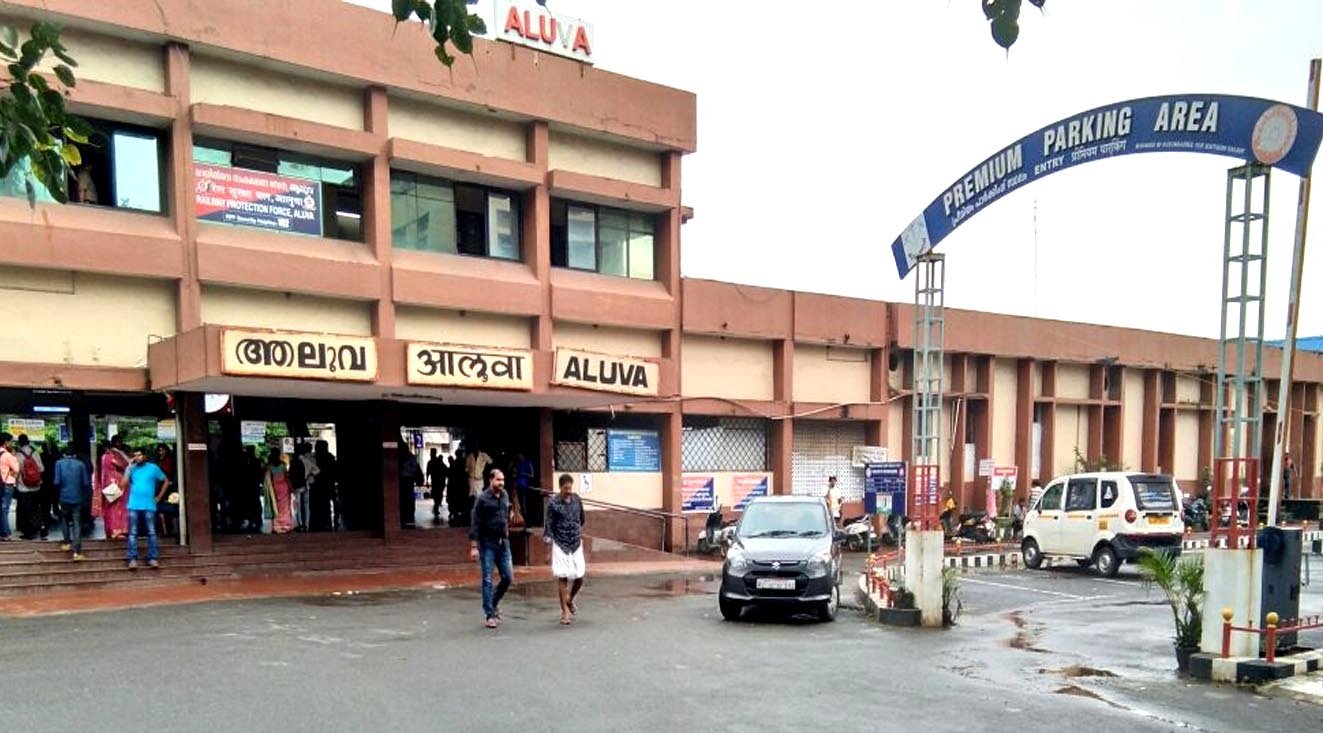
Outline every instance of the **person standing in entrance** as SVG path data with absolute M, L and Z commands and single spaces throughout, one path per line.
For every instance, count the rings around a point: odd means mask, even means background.
M 535 478 L 535 469 L 532 462 L 521 452 L 516 454 L 513 467 L 518 498 L 523 515 L 527 521 L 534 521 L 536 517 L 531 506 L 535 503 L 532 486 Z
M 171 482 L 155 463 L 150 462 L 142 449 L 135 449 L 132 458 L 132 464 L 125 476 L 128 515 L 127 566 L 130 571 L 138 568 L 138 534 L 140 526 L 145 526 L 148 538 L 147 565 L 155 569 L 160 567 L 158 560 L 159 550 L 156 526 L 156 510 Z
M 481 450 L 480 446 L 475 445 L 468 449 L 465 464 L 465 468 L 469 484 L 469 496 L 475 499 L 483 490 L 486 469 L 491 465 L 492 461 L 491 457 Z
M 825 496 L 830 512 L 835 522 L 839 527 L 841 519 L 841 499 L 837 485 L 837 478 L 834 474 L 828 477 L 828 484 Z
M 72 444 L 65 446 L 63 457 L 54 464 L 53 482 L 58 494 L 59 509 L 62 520 L 62 543 L 60 547 L 62 551 L 72 551 L 72 561 L 77 562 L 84 560 L 81 550 L 82 526 L 81 517 L 84 500 L 91 492 L 91 477 L 86 465 L 78 458 Z
M 426 473 L 431 496 L 433 502 L 432 513 L 434 520 L 439 520 L 444 497 L 447 469 L 443 457 L 439 456 L 437 448 L 431 448 L 430 457 L 426 467 Z
M 500 618 L 499 605 L 510 585 L 513 573 L 511 552 L 508 534 L 511 509 L 509 497 L 505 490 L 505 478 L 501 470 L 493 470 L 488 488 L 479 494 L 473 506 L 469 536 L 470 542 L 470 559 L 479 562 L 482 585 L 482 599 L 486 628 L 497 628 Z M 494 567 L 501 575 L 500 583 L 493 588 L 492 572 Z
M 276 534 L 287 534 L 294 528 L 292 513 L 292 491 L 287 468 L 282 458 L 281 448 L 271 448 L 264 477 L 266 512 L 272 520 L 272 532 Z
M 335 530 L 339 528 L 342 509 L 337 485 L 338 479 L 336 457 L 330 453 L 328 440 L 320 439 L 314 443 L 314 456 L 318 470 L 317 480 L 311 490 L 312 505 L 311 512 L 314 529 L 321 530 Z
M 572 615 L 577 613 L 575 599 L 583 586 L 586 567 L 582 543 L 582 530 L 585 520 L 584 508 L 580 499 L 573 491 L 573 476 L 563 473 L 558 480 L 559 493 L 548 503 L 544 532 L 546 540 L 551 546 L 551 566 L 553 576 L 557 578 L 561 611 L 561 624 L 570 625 Z
M 446 497 L 450 526 L 456 527 L 469 525 L 469 502 L 467 480 L 467 474 L 465 469 L 466 457 L 461 447 L 451 459 L 447 479 Z
M 13 436 L 7 432 L 0 432 L 0 542 L 12 541 L 12 533 L 9 517 L 11 504 L 17 489 L 18 476 L 20 469 L 20 463 L 12 448 Z
M 39 509 L 43 478 L 45 468 L 40 455 L 31 444 L 27 434 L 21 434 L 18 439 L 17 457 L 20 463 L 20 469 L 18 474 L 16 519 L 17 529 L 22 539 L 27 540 L 37 539 L 40 529 Z
M 122 437 L 118 434 L 110 438 L 110 443 L 101 458 L 100 469 L 95 488 L 102 500 L 101 514 L 107 539 L 122 539 L 126 536 L 128 525 L 128 517 L 127 500 L 121 494 L 112 501 L 105 496 L 104 490 L 111 486 L 120 487 L 123 481 L 124 471 L 130 466 L 130 459 L 124 448 Z

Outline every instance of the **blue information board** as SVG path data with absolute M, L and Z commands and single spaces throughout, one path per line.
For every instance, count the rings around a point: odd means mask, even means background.
M 870 514 L 883 513 L 904 515 L 906 500 L 906 464 L 901 462 L 866 463 L 865 470 L 865 511 Z
M 612 429 L 607 431 L 608 470 L 615 472 L 660 472 L 660 444 L 658 431 Z

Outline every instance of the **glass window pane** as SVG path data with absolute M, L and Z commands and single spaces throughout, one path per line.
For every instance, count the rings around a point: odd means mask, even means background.
M 631 228 L 629 243 L 629 277 L 650 280 L 654 279 L 654 235 L 650 233 L 641 233 Z
M 418 214 L 416 197 L 412 191 L 413 186 L 405 181 L 392 178 L 391 204 L 392 246 L 396 248 L 409 249 L 414 249 L 417 238 L 417 226 Z
M 322 180 L 321 170 L 321 166 L 300 161 L 293 161 L 281 159 L 276 170 L 279 175 L 303 178 L 314 180 Z
M 391 171 L 391 194 L 403 194 L 407 193 L 412 195 L 417 187 L 416 177 L 412 174 L 407 172 Z
M 600 210 L 601 220 L 599 230 L 599 246 L 600 258 L 598 271 L 603 274 L 622 276 L 628 275 L 627 259 L 628 223 L 627 217 L 615 212 Z
M 161 187 L 158 143 L 155 137 L 115 131 L 113 138 L 113 156 L 115 200 L 114 205 L 120 207 L 155 212 L 161 212 Z
M 493 193 L 488 195 L 488 253 L 491 257 L 515 260 L 519 259 L 518 217 L 510 196 Z
M 232 166 L 232 157 L 230 151 L 217 148 L 208 147 L 203 145 L 195 145 L 193 149 L 193 160 L 196 162 L 229 167 Z
M 596 270 L 596 245 L 595 212 L 591 209 L 569 206 L 567 214 L 568 266 L 572 268 Z
M 630 227 L 631 233 L 638 233 L 655 234 L 655 219 L 652 215 L 635 213 L 630 216 Z

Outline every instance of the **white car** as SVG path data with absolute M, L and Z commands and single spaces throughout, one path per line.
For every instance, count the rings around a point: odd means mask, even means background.
M 1115 576 L 1122 562 L 1135 561 L 1144 547 L 1180 554 L 1184 529 L 1177 484 L 1170 476 L 1127 472 L 1101 472 L 1069 475 L 1057 478 L 1048 484 L 1030 508 L 1024 520 L 1023 559 L 1028 568 L 1039 568 L 1045 557 L 1066 557 L 1074 559 L 1082 566 L 1093 565 L 1099 574 L 1108 577 Z

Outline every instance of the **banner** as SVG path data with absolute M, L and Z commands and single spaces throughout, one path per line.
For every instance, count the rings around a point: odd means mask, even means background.
M 35 442 L 40 442 L 45 440 L 45 432 L 46 424 L 44 420 L 40 419 L 30 419 L 12 418 L 7 421 L 7 431 L 16 439 L 22 435 L 27 435 L 29 439 Z
M 1308 175 L 1323 137 L 1323 115 L 1307 109 L 1263 99 L 1225 95 L 1173 95 L 1132 100 L 1101 107 L 1049 125 L 1013 143 L 955 181 L 917 217 L 891 245 L 899 276 L 904 279 L 921 255 L 929 251 L 958 226 L 1007 193 L 1050 174 L 1086 162 L 1136 153 L 1181 152 L 1210 154 L 1271 165 L 1300 176 Z
M 322 236 L 322 194 L 320 181 L 195 162 L 195 205 L 197 219 L 278 232 Z
M 681 512 L 686 513 L 698 512 L 711 513 L 715 507 L 715 477 L 708 474 L 682 475 L 682 484 L 681 488 L 682 500 Z
M 743 511 L 754 498 L 768 495 L 770 487 L 770 477 L 763 474 L 755 474 L 753 475 L 736 475 L 732 477 L 733 500 L 736 511 Z

